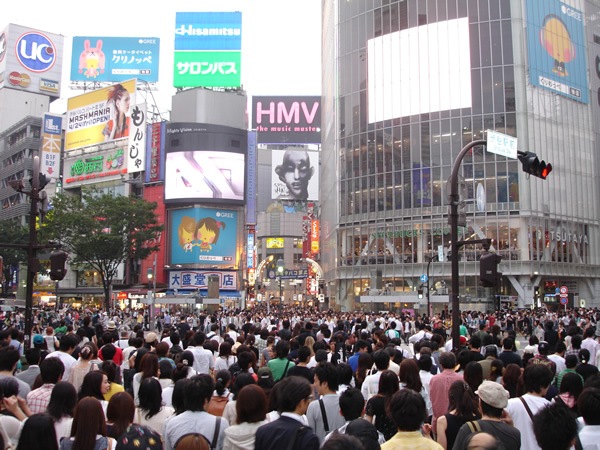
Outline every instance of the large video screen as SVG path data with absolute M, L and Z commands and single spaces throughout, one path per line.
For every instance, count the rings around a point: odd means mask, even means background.
M 165 202 L 178 203 L 189 203 L 196 201 L 216 203 L 244 204 L 246 175 L 247 131 L 224 126 L 192 123 L 170 123 L 166 127 L 165 158 Z
M 368 122 L 374 123 L 386 120 L 420 114 L 472 107 L 470 48 L 469 26 L 467 18 L 460 18 L 411 28 L 377 37 L 368 41 Z

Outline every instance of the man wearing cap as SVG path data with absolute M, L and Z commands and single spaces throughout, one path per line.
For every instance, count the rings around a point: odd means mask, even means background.
M 521 447 L 521 434 L 519 430 L 508 423 L 509 419 L 503 409 L 507 407 L 509 399 L 509 393 L 498 383 L 488 380 L 484 380 L 476 392 L 479 398 L 479 403 L 482 414 L 482 418 L 478 420 L 466 423 L 459 430 L 452 450 L 461 450 L 467 448 L 467 442 L 472 434 L 478 432 L 486 432 L 496 437 L 504 446 L 505 450 L 519 450 Z
M 158 342 L 158 338 L 157 334 L 153 332 L 150 332 L 145 335 L 145 343 L 144 347 L 150 351 L 154 351 L 155 347 Z

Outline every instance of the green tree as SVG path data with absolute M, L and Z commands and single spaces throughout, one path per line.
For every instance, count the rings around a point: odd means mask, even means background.
M 158 236 L 163 229 L 155 213 L 157 205 L 140 198 L 119 196 L 93 189 L 84 189 L 80 196 L 64 192 L 55 196 L 52 201 L 54 207 L 47 214 L 40 233 L 43 239 L 55 239 L 63 245 L 63 250 L 70 254 L 71 262 L 75 264 L 87 264 L 98 272 L 102 280 L 105 298 L 105 309 L 110 308 L 110 287 L 120 265 L 131 260 L 144 259 L 159 249 Z
M 3 259 L 2 282 L 2 297 L 8 296 L 8 288 L 9 284 L 14 277 L 21 263 L 25 264 L 27 261 L 27 253 L 26 249 L 10 248 L 2 247 L 1 243 L 28 245 L 29 239 L 29 232 L 27 227 L 23 226 L 19 223 L 12 220 L 4 220 L 0 222 L 0 255 Z

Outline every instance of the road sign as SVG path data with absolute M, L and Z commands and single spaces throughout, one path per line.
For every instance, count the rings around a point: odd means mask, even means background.
M 568 287 L 564 285 L 560 287 L 560 292 L 561 296 L 563 294 L 567 294 L 568 292 Z
M 424 283 L 428 281 L 428 276 L 425 274 L 423 274 L 422 276 L 421 274 L 420 280 L 423 284 Z
M 517 159 L 517 138 L 490 130 L 487 130 L 487 141 L 486 150 L 489 152 L 508 157 L 508 158 Z
M 568 298 L 566 297 L 562 297 L 562 296 L 561 294 L 560 302 L 562 305 L 566 305 L 568 302 Z

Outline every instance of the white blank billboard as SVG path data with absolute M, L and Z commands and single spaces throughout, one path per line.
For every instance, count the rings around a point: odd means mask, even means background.
M 439 111 L 472 107 L 469 25 L 467 17 L 411 28 L 368 40 L 368 119 L 370 123 L 402 117 Z

